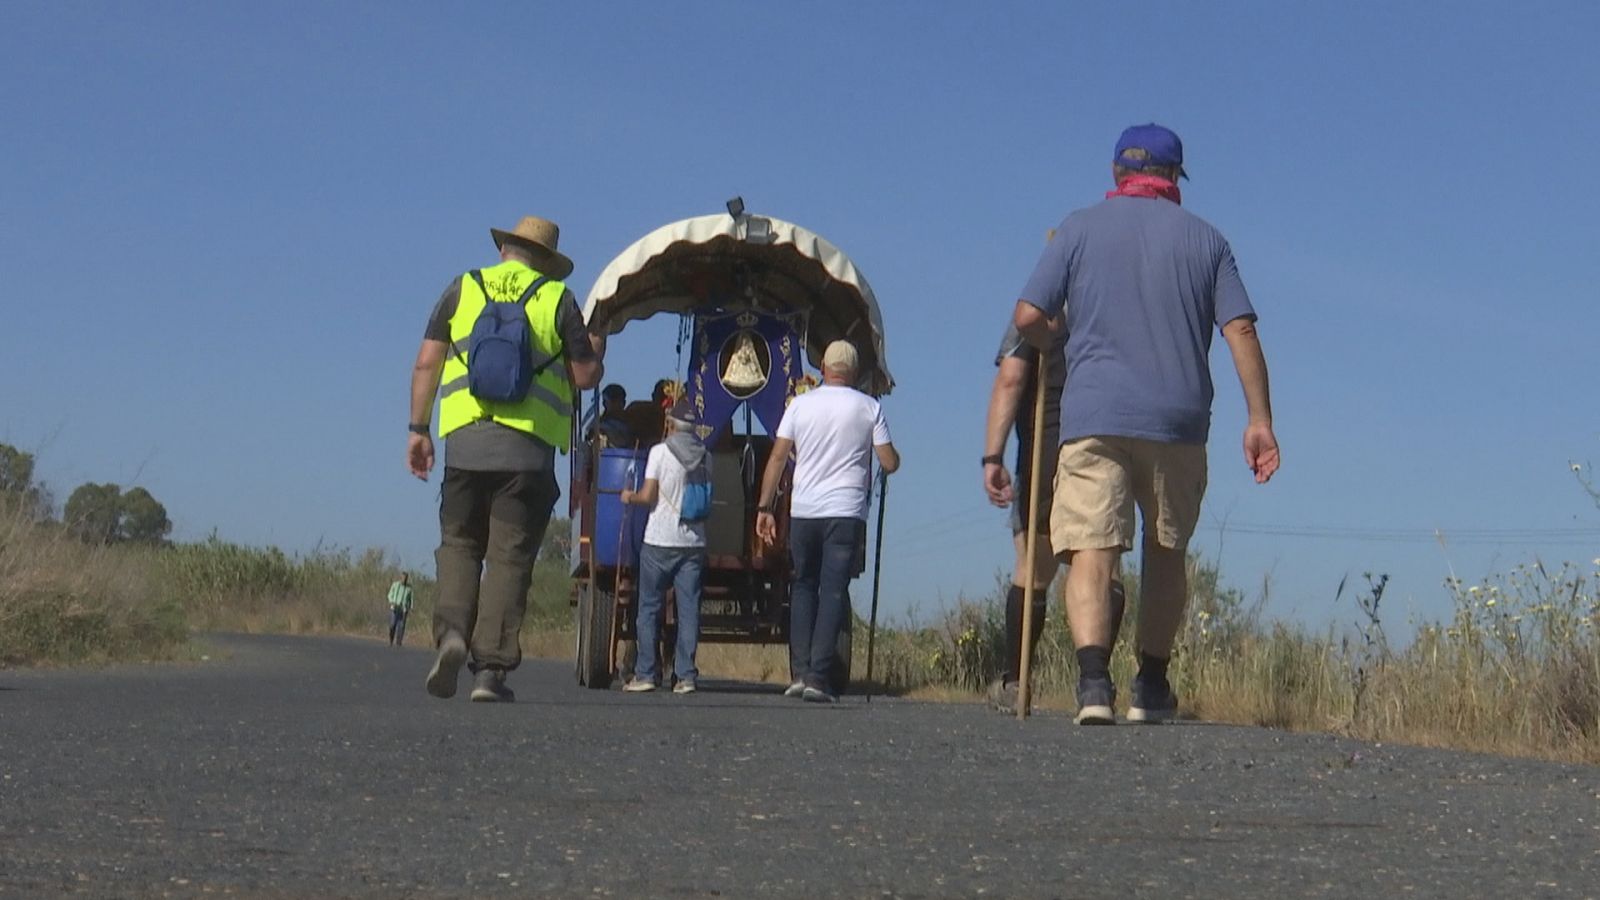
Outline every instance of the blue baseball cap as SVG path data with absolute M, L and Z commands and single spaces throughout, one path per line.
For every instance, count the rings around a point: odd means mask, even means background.
M 1183 149 L 1181 140 L 1171 129 L 1152 123 L 1129 127 L 1123 131 L 1117 142 L 1113 161 L 1117 165 L 1133 170 L 1142 170 L 1148 166 L 1172 166 L 1177 168 L 1182 179 L 1188 177 L 1183 168 Z M 1125 156 L 1127 150 L 1144 150 L 1143 158 Z

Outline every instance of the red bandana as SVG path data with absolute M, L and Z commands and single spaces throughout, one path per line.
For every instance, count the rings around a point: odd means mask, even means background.
M 1106 197 L 1126 196 L 1150 198 L 1162 198 L 1181 205 L 1181 193 L 1177 184 L 1164 178 L 1148 175 L 1132 175 L 1122 180 L 1116 189 L 1107 192 Z

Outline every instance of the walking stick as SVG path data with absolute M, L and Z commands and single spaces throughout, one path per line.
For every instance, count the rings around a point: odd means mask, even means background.
M 880 470 L 878 510 L 874 558 L 873 590 L 869 618 L 869 628 L 867 674 L 867 693 L 866 702 L 870 703 L 873 686 L 872 680 L 874 656 L 876 622 L 879 600 L 879 591 L 881 576 L 881 555 L 883 540 L 887 475 Z
M 1026 529 L 1025 576 L 1022 623 L 1017 718 L 1024 719 L 1031 713 L 1032 618 L 1036 591 L 1035 580 L 1038 527 L 1037 505 L 1039 500 L 1044 430 L 1045 391 L 1047 360 L 1045 353 L 1038 353 L 1034 376 L 1035 398 L 1033 414 L 1032 443 Z

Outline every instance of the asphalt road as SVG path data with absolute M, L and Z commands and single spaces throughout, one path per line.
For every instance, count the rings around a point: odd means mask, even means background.
M 1600 897 L 1600 770 L 1194 723 L 1154 727 L 1075 728 L 1063 714 L 1041 714 L 1025 724 L 972 707 L 852 698 L 836 706 L 802 705 L 764 686 L 710 683 L 695 697 L 589 692 L 574 685 L 569 664 L 532 661 L 512 676 L 516 705 L 473 704 L 433 699 L 421 687 L 431 656 L 356 639 L 209 637 L 209 662 L 80 672 L 0 672 L 0 896 L 163 896 L 1088 897 Z

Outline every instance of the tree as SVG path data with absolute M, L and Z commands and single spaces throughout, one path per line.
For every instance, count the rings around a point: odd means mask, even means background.
M 124 493 L 117 484 L 85 483 L 74 490 L 65 507 L 64 520 L 70 532 L 86 542 L 101 544 L 121 542 L 162 543 L 173 526 L 164 506 L 143 487 L 136 487 Z
M 173 527 L 165 507 L 143 487 L 136 487 L 122 494 L 119 500 L 120 521 L 119 526 L 119 540 L 143 543 L 162 543 Z
M 86 483 L 76 488 L 69 497 L 63 510 L 63 520 L 71 534 L 89 543 L 106 544 L 114 542 L 120 538 L 121 512 L 121 491 L 118 485 L 109 483 L 104 484 Z
M 44 521 L 50 517 L 53 506 L 53 498 L 47 487 L 34 481 L 35 457 L 8 444 L 0 444 L 0 512 L 10 513 L 19 509 L 32 521 Z
M 0 493 L 22 495 L 29 491 L 33 486 L 33 476 L 35 461 L 33 455 L 6 444 L 0 444 Z

